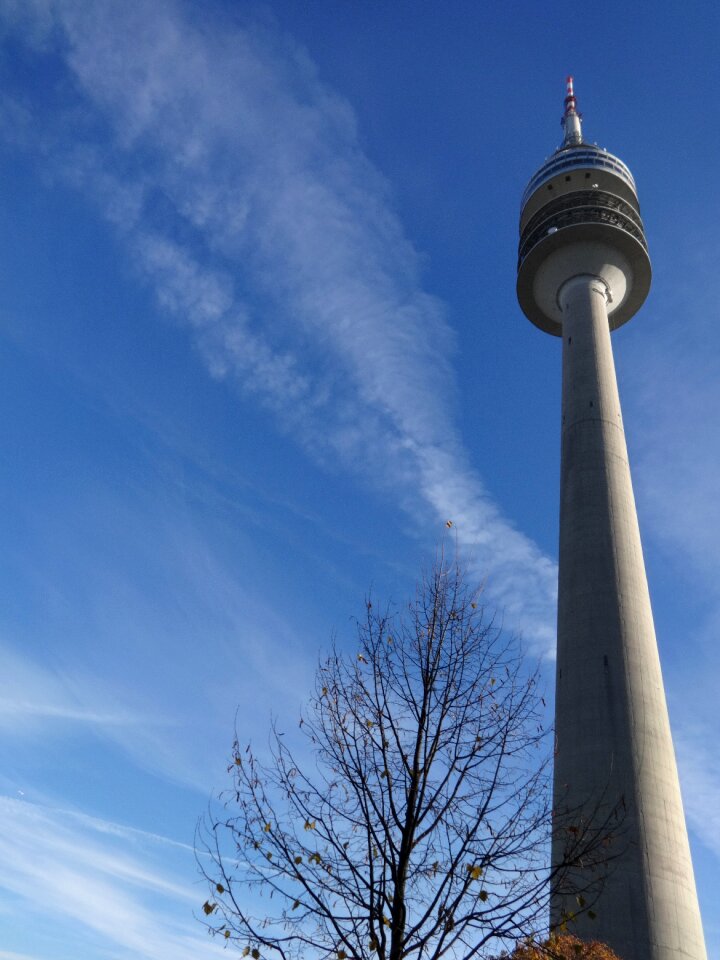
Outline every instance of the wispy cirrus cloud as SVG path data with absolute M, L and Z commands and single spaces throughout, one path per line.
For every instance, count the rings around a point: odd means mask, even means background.
M 0 960 L 40 960 L 36 956 L 32 956 L 28 954 L 22 954 L 15 952 L 11 952 L 0 950 Z
M 262 519 L 279 508 L 268 505 L 251 530 L 234 535 L 232 559 L 201 521 L 188 521 L 180 475 L 164 470 L 161 481 L 149 480 L 147 490 L 141 485 L 128 500 L 127 492 L 87 485 L 62 507 L 53 504 L 52 515 L 38 507 L 22 547 L 38 555 L 31 571 L 37 582 L 36 607 L 29 623 L 21 616 L 0 643 L 0 732 L 8 743 L 42 744 L 79 741 L 103 753 L 116 747 L 140 769 L 204 793 L 222 768 L 232 735 L 232 715 L 239 702 L 256 704 L 243 721 L 243 736 L 264 735 L 271 703 L 281 702 L 294 713 L 311 681 L 312 665 L 298 625 L 249 583 L 251 566 L 256 560 L 256 531 L 272 537 L 271 524 Z M 64 600 L 59 609 L 44 596 L 51 583 Z M 82 615 L 75 615 L 73 602 L 82 597 Z M 214 515 L 214 505 L 201 512 L 205 521 Z M 204 491 L 195 487 L 194 494 L 200 500 Z M 9 545 L 9 559 L 17 560 Z
M 66 921 L 72 921 L 75 944 L 82 945 L 84 933 L 96 949 L 99 943 L 102 954 L 147 960 L 194 960 L 226 955 L 219 946 L 209 942 L 192 918 L 191 908 L 201 902 L 202 891 L 175 880 L 168 851 L 183 846 L 161 837 L 54 808 L 0 796 L 0 856 L 5 866 L 0 884 L 6 893 L 22 899 L 25 918 L 42 929 L 62 930 Z M 185 847 L 175 861 L 187 866 L 193 854 Z
M 53 170 L 92 194 L 125 237 L 139 271 L 154 288 L 160 305 L 191 327 L 211 375 L 228 380 L 276 415 L 277 423 L 320 462 L 340 464 L 386 490 L 414 517 L 435 522 L 451 517 L 479 568 L 489 574 L 489 592 L 511 623 L 544 646 L 552 644 L 555 565 L 507 519 L 468 460 L 454 421 L 453 335 L 442 304 L 423 289 L 420 258 L 402 230 L 388 186 L 363 153 L 352 108 L 320 81 L 306 52 L 278 31 L 247 24 L 200 25 L 188 6 L 168 0 L 152 4 L 57 0 L 34 5 L 33 40 L 45 29 L 43 55 L 62 65 L 79 94 L 69 110 L 43 118 L 43 136 Z
M 141 727 L 148 724 L 149 718 L 128 710 L 108 709 L 107 699 L 100 694 L 92 696 L 92 683 L 78 684 L 74 678 L 60 674 L 18 653 L 8 646 L 1 646 L 0 651 L 3 667 L 0 679 L 0 729 L 18 736 L 29 735 L 35 727 L 46 729 L 48 720 L 56 727 L 62 723 L 83 724 L 97 730 L 122 727 Z
M 720 858 L 720 777 L 715 760 L 715 749 L 710 745 L 716 742 L 716 732 L 708 728 L 696 726 L 682 729 L 675 735 L 675 740 L 682 786 L 685 810 L 689 825 L 703 842 L 716 856 Z
M 700 577 L 706 589 L 720 601 L 720 585 L 717 580 L 717 570 L 720 563 L 720 501 L 717 496 L 717 468 L 720 461 L 720 432 L 713 412 L 720 401 L 720 389 L 717 376 L 720 353 L 713 340 L 704 333 L 705 318 L 714 314 L 701 303 L 688 298 L 685 307 L 693 336 L 665 335 L 659 343 L 635 356 L 635 373 L 629 396 L 632 403 L 638 442 L 637 483 L 655 538 L 673 553 L 680 553 L 695 577 Z M 697 350 L 697 340 L 703 345 Z

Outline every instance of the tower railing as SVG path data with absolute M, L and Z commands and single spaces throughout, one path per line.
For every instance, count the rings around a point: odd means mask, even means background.
M 575 192 L 557 198 L 543 206 L 530 220 L 526 226 L 521 237 L 518 254 L 518 269 L 532 248 L 546 236 L 568 226 L 584 223 L 600 223 L 621 229 L 635 238 L 647 251 L 647 246 L 642 221 L 637 211 L 628 203 L 613 194 L 597 190 Z

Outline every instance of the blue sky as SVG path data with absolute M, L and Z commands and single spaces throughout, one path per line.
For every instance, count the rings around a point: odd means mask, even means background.
M 720 509 L 717 491 L 720 336 L 717 321 L 717 184 L 720 13 L 714 4 L 605 4 L 598 10 L 556 3 L 367 3 L 3 0 L 0 4 L 0 372 L 3 528 L 0 585 L 0 897 L 1 960 L 193 960 L 221 955 L 192 916 L 204 899 L 192 855 L 194 824 L 223 778 L 236 712 L 239 733 L 262 743 L 271 710 L 292 729 L 319 654 L 334 632 L 347 645 L 366 590 L 402 599 L 452 519 L 465 561 L 551 681 L 559 469 L 560 345 L 524 320 L 513 294 L 519 198 L 530 175 L 559 142 L 565 74 L 573 72 L 586 135 L 626 160 L 637 180 L 654 268 L 653 290 L 641 313 L 614 337 L 625 422 L 710 957 L 720 955 L 720 786 L 719 743 Z

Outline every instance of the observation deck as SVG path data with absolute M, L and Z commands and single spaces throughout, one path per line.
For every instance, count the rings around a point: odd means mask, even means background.
M 521 204 L 517 292 L 521 307 L 528 318 L 546 332 L 561 336 L 562 314 L 557 295 L 560 286 L 573 275 L 590 274 L 602 278 L 608 290 L 608 313 L 611 330 L 631 319 L 645 300 L 650 286 L 651 268 L 634 178 L 626 165 L 606 150 L 583 141 L 581 117 L 577 110 L 570 77 L 563 119 L 564 141 L 531 178 L 523 194 Z
M 579 145 L 559 148 L 532 177 L 525 190 L 521 202 L 522 209 L 536 189 L 551 180 L 558 174 L 564 174 L 575 169 L 589 170 L 596 169 L 599 173 L 607 169 L 621 178 L 635 195 L 636 190 L 635 181 L 628 167 L 620 160 L 605 150 L 593 145 L 583 143 Z

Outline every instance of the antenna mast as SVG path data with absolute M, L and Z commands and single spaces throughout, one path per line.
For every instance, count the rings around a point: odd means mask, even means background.
M 564 138 L 563 147 L 582 145 L 582 116 L 577 111 L 577 103 L 574 93 L 573 80 L 573 76 L 568 76 L 566 80 L 566 96 L 564 102 L 565 110 L 560 122 L 564 129 Z

